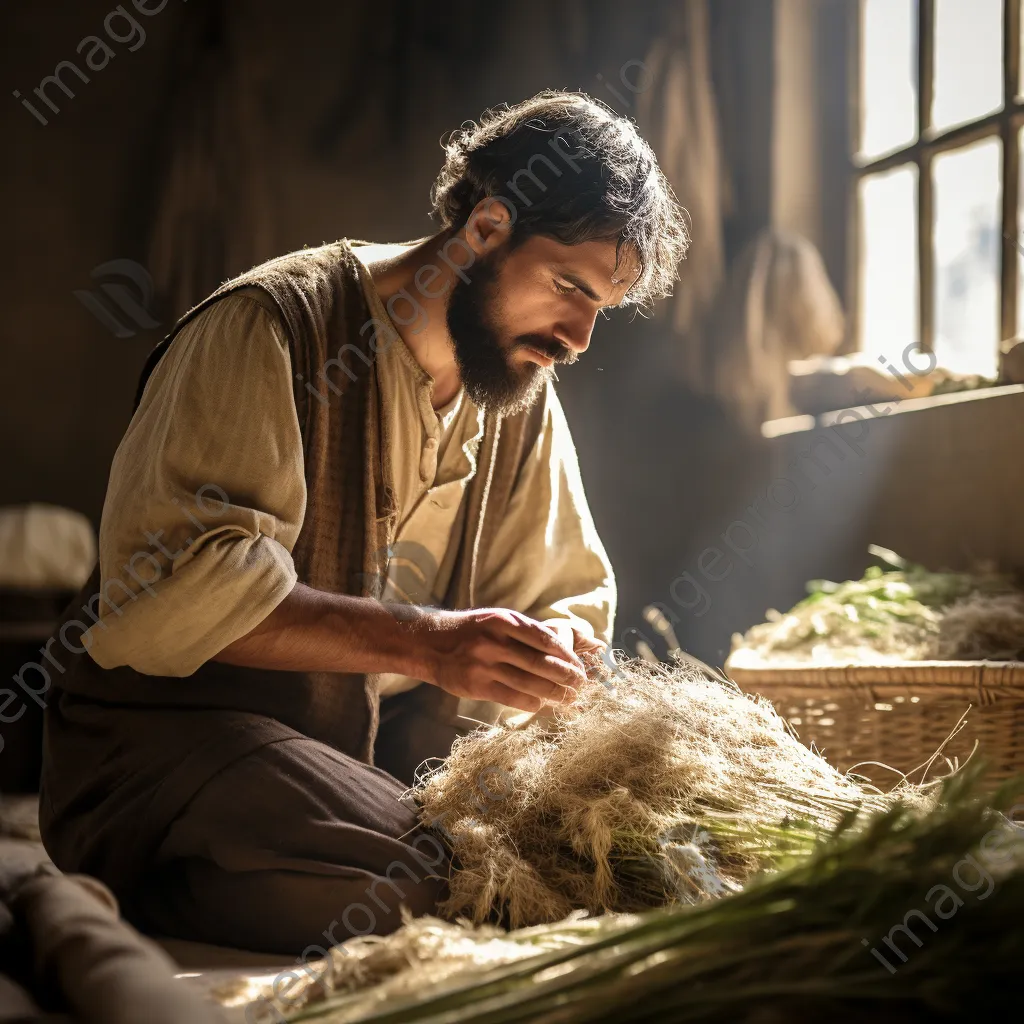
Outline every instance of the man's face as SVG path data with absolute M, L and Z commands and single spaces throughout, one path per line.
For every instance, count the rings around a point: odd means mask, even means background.
M 529 407 L 553 375 L 555 365 L 573 363 L 588 347 L 596 316 L 602 307 L 619 305 L 635 279 L 637 270 L 626 257 L 616 270 L 614 241 L 591 241 L 570 247 L 546 236 L 533 236 L 510 253 L 505 245 L 475 262 L 468 270 L 469 282 L 458 281 L 448 298 L 447 323 L 465 392 L 477 405 L 509 415 Z

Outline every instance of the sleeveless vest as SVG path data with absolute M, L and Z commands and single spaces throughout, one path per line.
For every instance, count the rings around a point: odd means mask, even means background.
M 260 746 L 297 733 L 316 739 L 360 761 L 371 764 L 380 701 L 366 675 L 298 672 L 245 668 L 209 661 L 188 677 L 147 676 L 129 667 L 103 669 L 84 653 L 74 656 L 48 693 L 40 822 L 48 850 L 60 868 L 128 879 L 142 866 L 172 820 L 202 784 L 225 765 Z M 305 517 L 292 554 L 299 580 L 318 591 L 379 597 L 398 514 L 390 481 L 390 439 L 382 433 L 375 360 L 379 325 L 371 318 L 361 285 L 367 273 L 346 240 L 276 258 L 230 281 L 184 316 L 146 361 L 135 402 L 139 403 L 154 368 L 184 325 L 217 300 L 241 288 L 258 287 L 271 296 L 290 344 L 295 402 L 302 437 L 307 503 Z M 510 498 L 522 463 L 541 427 L 542 401 L 513 418 L 487 414 L 475 473 L 466 490 L 452 542 L 460 544 L 445 605 L 452 608 L 474 607 L 476 573 Z M 64 622 L 81 621 L 82 607 L 100 591 L 99 567 L 67 611 Z M 436 689 L 429 697 L 454 713 L 455 699 Z

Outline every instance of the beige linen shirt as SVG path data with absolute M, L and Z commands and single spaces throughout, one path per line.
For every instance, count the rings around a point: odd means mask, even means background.
M 217 301 L 184 327 L 151 376 L 138 409 L 113 460 L 103 512 L 99 542 L 102 598 L 97 601 L 99 619 L 82 640 L 103 668 L 127 665 L 149 675 L 186 676 L 259 624 L 288 594 L 298 578 L 290 555 L 302 525 L 306 503 L 301 436 L 293 396 L 289 349 L 273 302 L 259 289 L 245 289 Z M 496 531 L 489 561 L 480 566 L 478 597 L 482 605 L 513 608 L 541 621 L 570 620 L 577 629 L 607 642 L 613 626 L 615 586 L 612 570 L 588 509 L 570 432 L 554 390 L 548 386 L 543 427 L 523 469 L 506 516 Z M 431 407 L 432 379 L 420 366 L 397 334 L 376 358 L 383 413 L 391 423 L 393 487 L 400 515 L 389 559 L 384 599 L 436 604 L 447 587 L 457 547 L 451 541 L 464 490 L 475 472 L 484 414 L 462 391 L 442 410 Z M 385 696 L 417 684 L 406 677 L 385 673 L 377 677 Z M 366 296 L 374 316 L 393 328 L 367 273 Z

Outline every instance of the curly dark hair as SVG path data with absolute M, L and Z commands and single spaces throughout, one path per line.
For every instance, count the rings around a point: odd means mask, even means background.
M 689 242 L 685 216 L 648 143 L 641 138 L 633 122 L 582 92 L 544 90 L 525 102 L 486 110 L 478 123 L 469 122 L 447 138 L 445 163 L 431 190 L 432 209 L 442 229 L 456 230 L 464 226 L 478 202 L 488 197 L 498 197 L 514 214 L 510 246 L 517 246 L 533 235 L 546 235 L 570 246 L 591 240 L 615 240 L 617 263 L 626 249 L 639 260 L 640 275 L 624 301 L 642 306 L 670 293 Z

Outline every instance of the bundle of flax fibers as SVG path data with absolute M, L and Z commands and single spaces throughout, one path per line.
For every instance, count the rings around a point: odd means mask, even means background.
M 422 778 L 414 792 L 424 823 L 442 834 L 456 856 L 443 916 L 516 928 L 560 920 L 571 912 L 633 912 L 652 907 L 694 903 L 740 889 L 752 876 L 809 847 L 854 808 L 883 809 L 893 800 L 854 778 L 841 775 L 820 756 L 802 745 L 768 702 L 744 694 L 731 683 L 688 664 L 654 665 L 637 659 L 610 669 L 596 658 L 591 661 L 590 683 L 571 705 L 518 725 L 501 725 L 477 731 L 457 741 L 448 760 Z M 900 795 L 906 800 L 923 801 L 923 792 L 905 784 Z

